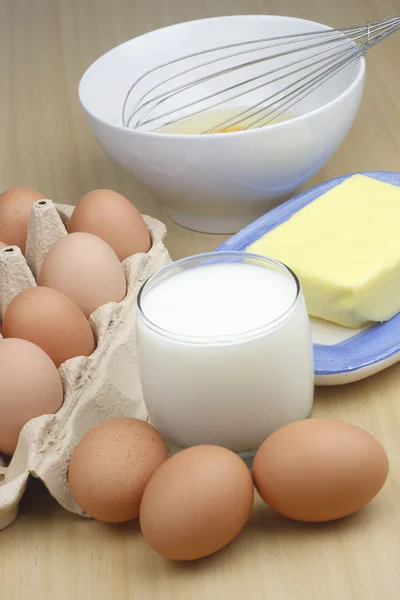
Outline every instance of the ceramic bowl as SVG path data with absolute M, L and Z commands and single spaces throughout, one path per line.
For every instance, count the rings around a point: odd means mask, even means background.
M 341 70 L 290 109 L 295 118 L 263 128 L 226 134 L 194 135 L 161 133 L 125 127 L 122 120 L 122 110 L 126 94 L 133 82 L 149 69 L 185 54 L 196 52 L 210 47 L 242 41 L 296 33 L 319 31 L 328 27 L 319 23 L 289 17 L 259 15 L 222 17 L 183 23 L 151 32 L 127 41 L 106 53 L 90 66 L 80 81 L 79 96 L 91 128 L 105 152 L 139 181 L 147 185 L 165 204 L 172 219 L 184 226 L 201 232 L 220 233 L 234 233 L 289 197 L 322 167 L 343 141 L 355 118 L 362 96 L 365 66 L 361 57 Z M 183 67 L 175 62 L 160 74 L 153 74 L 148 82 L 141 81 L 131 99 L 132 103 L 162 78 L 168 80 Z M 186 99 L 192 100 L 214 90 L 212 81 L 207 81 L 199 88 L 188 90 Z M 251 94 L 251 103 L 264 100 L 270 92 L 264 87 Z M 227 82 L 234 84 L 243 79 L 243 71 L 230 72 Z M 230 106 L 243 107 L 244 98 L 231 101 Z M 204 69 L 216 69 L 215 63 Z M 251 66 L 245 75 L 252 76 Z

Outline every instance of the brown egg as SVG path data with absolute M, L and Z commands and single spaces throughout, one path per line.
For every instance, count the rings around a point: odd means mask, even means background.
M 320 522 L 342 518 L 355 512 L 371 501 L 381 489 L 388 475 L 388 458 L 380 443 L 367 432 L 353 425 L 341 421 L 320 419 L 312 419 L 291 423 L 281 428 L 268 437 L 258 450 L 253 463 L 253 478 L 259 494 L 268 505 L 283 515 L 299 521 Z
M 29 341 L 18 339 L 3 339 L 0 344 L 0 452 L 11 455 L 16 449 L 20 432 L 25 424 L 31 419 L 40 415 L 56 413 L 63 404 L 63 391 L 60 376 L 54 364 L 44 351 Z
M 136 253 L 147 253 L 152 245 L 149 231 L 140 213 L 128 199 L 115 191 L 104 189 L 99 189 L 88 193 L 79 201 L 71 217 L 68 227 L 69 233 L 80 232 L 91 233 L 98 236 L 111 246 L 121 261 Z
M 123 522 L 138 517 L 141 499 L 146 485 L 155 470 L 167 459 L 168 450 L 161 436 L 149 423 L 133 418 L 120 418 L 106 421 L 96 426 L 87 433 L 74 450 L 69 467 L 69 482 L 73 496 L 82 510 L 95 519 L 107 522 Z
M 147 486 L 143 496 L 140 511 L 140 525 L 145 539 L 155 551 L 167 558 L 175 560 L 193 560 L 207 556 L 223 548 L 237 536 L 247 522 L 252 509 L 254 494 L 253 482 L 249 471 L 244 462 L 234 453 L 221 447 L 205 445 L 186 449 L 172 457 L 157 470 Z
M 89 356 L 94 351 L 95 345 L 93 333 L 88 321 L 79 307 L 65 295 L 53 289 L 45 287 L 33 287 L 23 291 L 14 298 L 6 310 L 3 321 L 3 337 L 8 338 L 21 338 L 32 342 L 44 350 L 54 362 L 57 367 L 68 359 L 78 356 Z
M 28 187 L 15 187 L 7 190 L 0 194 L 0 238 L 5 244 L 19 246 L 23 254 L 25 253 L 25 248 L 27 236 L 28 221 L 32 205 L 38 200 L 46 198 L 40 192 Z
M 112 248 L 98 237 L 88 233 L 73 233 L 58 240 L 50 249 L 45 259 L 39 275 L 39 285 L 53 288 L 65 294 L 79 306 L 88 318 L 97 308 L 109 302 L 119 302 L 123 300 L 126 294 L 126 281 L 122 265 Z

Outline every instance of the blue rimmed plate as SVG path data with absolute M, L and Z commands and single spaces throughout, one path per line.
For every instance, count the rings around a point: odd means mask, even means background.
M 317 385 L 335 385 L 353 382 L 377 373 L 400 360 L 400 313 L 387 322 L 377 324 L 361 329 L 353 330 L 317 319 L 311 318 L 311 327 L 314 346 L 314 357 L 316 381 Z M 352 175 L 350 174 L 326 182 L 304 192 L 277 207 L 241 231 L 219 247 L 216 251 L 242 251 L 269 231 L 286 221 L 295 213 Z M 381 181 L 400 186 L 400 172 L 369 171 L 362 174 Z

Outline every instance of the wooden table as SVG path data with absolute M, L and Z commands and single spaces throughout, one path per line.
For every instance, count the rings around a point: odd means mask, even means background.
M 126 526 L 109 526 L 73 516 L 60 508 L 37 480 L 32 482 L 22 504 L 21 516 L 11 527 L 0 534 L 0 596 L 2 600 L 245 600 L 398 600 L 400 596 L 400 454 L 400 364 L 364 382 L 337 388 L 317 389 L 314 415 L 344 419 L 362 426 L 380 439 L 391 457 L 391 475 L 382 493 L 369 507 L 353 517 L 331 525 L 307 526 L 286 521 L 269 511 L 257 500 L 252 518 L 242 535 L 223 552 L 192 565 L 172 564 L 153 553 L 142 540 L 137 522 Z M 226 238 L 189 232 L 170 221 L 150 192 L 137 184 L 103 154 L 89 130 L 77 99 L 77 83 L 85 68 L 99 55 L 121 42 L 146 31 L 180 21 L 227 14 L 254 13 L 283 14 L 322 21 L 336 27 L 400 15 L 400 0 L 208 0 L 0 0 L 0 188 L 28 184 L 58 202 L 74 203 L 87 191 L 99 187 L 113 188 L 129 197 L 140 210 L 165 221 L 169 231 L 167 244 L 173 258 L 213 249 Z M 309 185 L 348 172 L 379 169 L 400 171 L 400 77 L 398 67 L 400 40 L 399 33 L 369 53 L 365 95 L 355 126 L 338 152 Z

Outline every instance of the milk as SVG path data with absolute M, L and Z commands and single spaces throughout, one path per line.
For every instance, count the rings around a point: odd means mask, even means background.
M 255 450 L 273 430 L 293 420 L 306 418 L 311 410 L 313 395 L 313 370 L 312 349 L 307 312 L 296 279 L 283 265 L 243 253 L 221 253 L 179 261 L 163 270 L 145 284 L 138 302 L 137 335 L 139 366 L 144 398 L 152 423 L 169 442 L 180 447 L 209 443 L 222 445 L 238 452 Z

